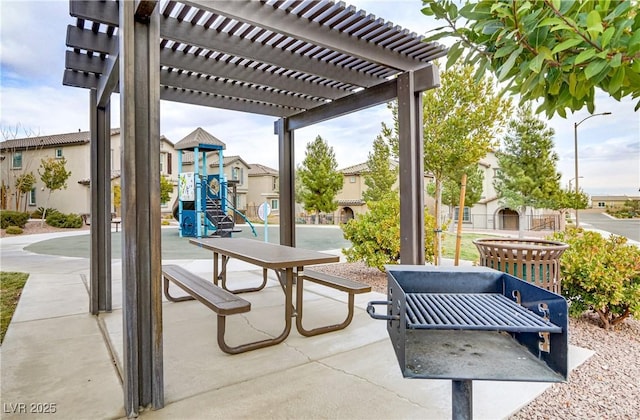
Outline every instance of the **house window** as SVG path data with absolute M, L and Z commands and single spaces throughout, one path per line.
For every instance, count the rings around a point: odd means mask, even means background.
M 350 183 L 355 183 L 356 181 L 356 176 L 351 176 L 349 180 Z
M 36 206 L 36 190 L 34 187 L 30 192 L 28 198 L 28 205 L 31 206 Z
M 598 202 L 598 207 L 601 208 L 605 208 L 606 206 L 605 202 Z
M 160 173 L 163 174 L 164 172 L 164 162 L 166 158 L 166 154 L 164 153 L 160 153 Z
M 167 153 L 167 174 L 171 175 L 172 173 L 172 155 L 171 153 Z
M 242 168 L 237 167 L 233 167 L 232 170 L 232 180 L 234 180 L 239 181 L 239 185 L 243 185 L 242 184 L 243 173 Z
M 55 151 L 55 156 L 58 160 L 59 159 L 63 158 L 63 149 L 61 148 L 57 148 Z
M 463 222 L 470 222 L 470 208 L 468 207 L 464 207 L 463 212 Z M 454 220 L 457 221 L 458 219 L 459 211 L 459 207 L 455 207 L 454 214 Z
M 277 191 L 279 187 L 279 178 L 277 177 L 272 177 L 272 189 L 273 191 Z
M 278 208 L 279 200 L 277 199 L 271 199 L 271 201 L 270 206 L 272 210 L 277 210 Z
M 12 160 L 12 169 L 21 169 L 22 167 L 22 151 L 18 151 L 13 153 Z

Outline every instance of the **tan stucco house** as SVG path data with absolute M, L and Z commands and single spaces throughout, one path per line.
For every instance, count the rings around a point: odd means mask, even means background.
M 87 130 L 77 132 L 8 140 L 0 143 L 0 163 L 1 185 L 8 187 L 2 189 L 2 209 L 15 210 L 15 180 L 22 174 L 32 172 L 37 180 L 35 187 L 21 201 L 19 210 L 31 212 L 46 205 L 48 193 L 38 174 L 41 160 L 51 157 L 66 160 L 66 169 L 72 173 L 67 182 L 67 188 L 55 191 L 51 194 L 48 207 L 65 213 L 88 214 L 90 210 L 90 134 Z M 178 176 L 174 173 L 177 164 L 173 143 L 162 135 L 161 140 L 161 173 L 169 178 L 175 184 Z M 112 187 L 120 184 L 120 160 L 121 152 L 120 129 L 111 129 L 110 150 Z M 163 203 L 169 212 L 169 203 Z
M 252 163 L 248 172 L 249 181 L 247 216 L 252 217 L 256 217 L 258 208 L 262 203 L 267 202 L 271 209 L 271 215 L 275 217 L 279 214 L 279 174 L 277 170 L 261 164 Z

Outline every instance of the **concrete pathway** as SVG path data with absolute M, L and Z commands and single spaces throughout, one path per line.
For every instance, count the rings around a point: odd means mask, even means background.
M 141 413 L 142 418 L 197 418 L 306 419 L 327 418 L 438 419 L 451 417 L 451 382 L 439 380 L 411 380 L 403 379 L 383 322 L 371 319 L 365 312 L 366 301 L 387 299 L 382 294 L 372 293 L 356 297 L 357 310 L 352 324 L 344 330 L 311 338 L 302 337 L 295 331 L 280 345 L 233 356 L 221 352 L 216 343 L 215 314 L 197 302 L 163 303 L 165 409 Z M 48 239 L 50 234 L 0 239 L 1 270 L 30 272 L 30 276 L 0 352 L 2 364 L 2 418 L 52 418 L 43 411 L 55 410 L 58 418 L 71 419 L 119 418 L 123 416 L 123 391 L 121 382 L 122 328 L 120 260 L 113 260 L 113 312 L 94 316 L 89 315 L 87 280 L 89 265 L 88 259 L 33 254 L 22 250 L 28 243 Z M 266 291 L 242 295 L 253 303 L 250 313 L 228 317 L 228 330 L 231 344 L 278 333 L 283 323 L 282 293 L 276 281 L 272 278 Z M 474 381 L 474 418 L 483 419 L 506 418 L 548 388 L 550 384 L 538 383 Z M 305 320 L 308 327 L 340 318 L 344 312 L 346 297 L 339 292 L 316 285 L 305 286 Z M 233 260 L 229 265 L 230 279 L 238 284 L 260 283 L 261 270 Z M 179 264 L 206 277 L 212 274 L 211 260 L 183 259 L 162 261 Z M 592 352 L 571 346 L 569 360 L 572 368 L 585 361 Z

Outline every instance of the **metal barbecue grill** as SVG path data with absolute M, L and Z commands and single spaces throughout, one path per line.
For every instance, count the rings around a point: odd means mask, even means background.
M 407 329 L 431 329 L 450 330 L 454 329 L 499 331 L 514 332 L 546 332 L 561 333 L 562 329 L 514 302 L 499 294 L 443 294 L 421 293 L 406 293 L 407 311 L 406 317 Z
M 468 419 L 472 417 L 472 380 L 530 381 L 539 382 L 561 382 L 567 379 L 567 302 L 560 296 L 504 273 L 485 267 L 436 267 L 400 266 L 387 266 L 388 288 L 388 300 L 369 302 L 367 309 L 372 318 L 387 320 L 387 329 L 404 377 L 430 379 L 452 379 L 452 418 Z M 386 305 L 386 314 L 375 314 L 376 305 Z

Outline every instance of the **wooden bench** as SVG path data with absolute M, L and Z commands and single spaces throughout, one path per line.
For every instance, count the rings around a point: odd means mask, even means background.
M 342 329 L 349 325 L 352 320 L 354 311 L 354 294 L 366 293 L 371 291 L 371 286 L 348 279 L 325 273 L 309 270 L 305 270 L 297 277 L 296 304 L 297 310 L 296 325 L 299 333 L 304 336 L 312 336 L 336 330 Z M 348 313 L 346 318 L 342 323 L 320 327 L 309 330 L 305 329 L 302 324 L 303 310 L 303 283 L 305 280 L 348 293 Z
M 202 303 L 217 314 L 217 322 L 218 326 L 217 337 L 219 347 L 226 353 L 234 354 L 253 349 L 246 347 L 249 345 L 242 345 L 233 347 L 226 344 L 224 337 L 226 326 L 225 327 L 226 316 L 236 314 L 248 312 L 251 308 L 250 302 L 219 287 L 199 276 L 177 265 L 163 265 L 162 270 L 164 293 L 167 299 L 172 302 L 177 302 L 189 300 L 197 300 Z M 189 294 L 189 296 L 177 297 L 170 296 L 169 287 L 171 281 Z

